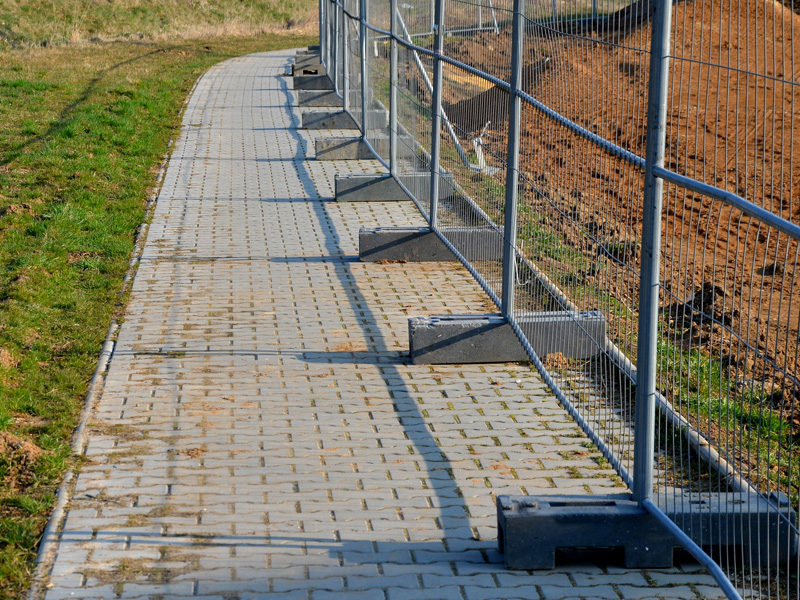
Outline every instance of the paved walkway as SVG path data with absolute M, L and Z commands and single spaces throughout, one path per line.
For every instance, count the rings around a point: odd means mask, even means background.
M 463 268 L 455 264 L 365 264 L 357 261 L 358 227 L 420 224 L 412 203 L 332 203 L 334 173 L 375 171 L 378 164 L 370 161 L 316 162 L 313 157 L 312 133 L 298 130 L 299 116 L 286 72 L 295 51 L 246 56 L 219 64 L 200 80 L 190 99 L 180 139 L 171 158 L 101 397 L 89 419 L 86 460 L 75 480 L 62 529 L 49 543 L 56 552 L 45 600 L 65 598 L 344 599 L 412 599 L 721 598 L 712 579 L 691 562 L 669 570 L 636 571 L 579 562 L 537 573 L 505 571 L 496 548 L 495 495 L 501 493 L 605 493 L 620 488 L 534 372 L 516 365 L 412 366 L 406 361 L 408 315 L 480 312 L 488 300 Z

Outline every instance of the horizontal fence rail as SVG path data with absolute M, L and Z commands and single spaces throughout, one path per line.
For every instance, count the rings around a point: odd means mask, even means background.
M 519 337 L 530 358 L 557 397 L 613 467 L 641 507 L 656 514 L 707 565 L 730 597 L 800 598 L 797 512 L 800 482 L 800 13 L 796 3 L 767 0 L 546 0 L 320 0 L 320 53 L 334 87 L 372 150 L 416 204 L 431 228 L 471 272 Z M 572 321 L 573 339 L 560 340 L 557 352 L 542 313 Z

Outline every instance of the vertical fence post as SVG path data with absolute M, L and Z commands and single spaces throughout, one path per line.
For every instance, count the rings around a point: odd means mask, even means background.
M 509 120 L 504 220 L 503 250 L 502 293 L 501 314 L 507 319 L 512 316 L 514 305 L 514 295 L 516 279 L 516 253 L 519 162 L 521 115 L 521 98 L 519 94 L 522 84 L 522 70 L 524 47 L 524 20 L 525 0 L 514 0 L 513 9 L 512 57 L 509 105 Z
M 444 0 L 436 0 L 435 14 L 433 28 L 435 38 L 434 43 L 434 76 L 431 107 L 432 115 L 431 163 L 430 167 L 431 177 L 431 190 L 429 222 L 431 228 L 436 227 L 438 214 L 439 178 L 441 151 L 441 143 L 442 81 L 443 77 L 441 56 L 443 49 L 444 36 L 443 25 Z
M 333 81 L 333 89 L 339 94 L 339 74 L 342 67 L 339 63 L 340 56 L 339 55 L 339 5 L 333 0 L 331 0 L 330 7 L 334 12 L 330 15 L 331 21 L 332 33 L 330 41 L 331 49 L 331 65 L 333 68 L 328 74 Z
M 325 52 L 325 35 L 324 22 L 325 0 L 318 0 L 318 39 L 320 58 L 320 62 L 324 64 L 326 59 Z
M 665 150 L 667 93 L 672 0 L 654 2 L 649 83 L 642 239 L 640 298 L 639 306 L 637 362 L 636 417 L 635 426 L 633 495 L 639 504 L 651 497 L 653 488 L 653 466 L 657 361 L 659 282 L 663 180 L 654 176 L 653 167 L 663 166 Z
M 389 156 L 390 174 L 394 177 L 398 176 L 397 153 L 397 113 L 398 109 L 397 100 L 398 72 L 397 22 L 397 0 L 390 0 L 390 30 L 391 34 L 390 43 L 390 102 L 389 111 L 390 145 Z
M 367 119 L 368 92 L 367 85 L 367 28 L 366 24 L 367 14 L 367 0 L 360 0 L 359 9 L 359 43 L 360 65 L 361 76 L 360 81 L 361 87 L 360 91 L 361 113 L 361 123 L 362 137 L 366 139 L 368 126 Z
M 347 17 L 344 11 L 344 5 L 347 0 L 342 0 L 341 16 L 340 23 L 340 29 L 339 34 L 342 39 L 342 55 L 341 59 L 342 71 L 342 86 L 343 108 L 345 112 L 349 112 L 350 106 L 350 70 L 349 66 L 350 60 L 349 35 L 350 28 Z
M 330 65 L 332 72 L 330 73 L 335 73 L 336 68 L 333 63 L 334 53 L 334 46 L 332 34 L 333 21 L 332 18 L 332 10 L 336 7 L 328 0 L 323 0 L 326 5 L 326 17 L 325 21 L 326 33 L 326 66 Z
M 321 39 L 320 48 L 323 63 L 326 67 L 326 71 L 334 84 L 335 88 L 335 67 L 332 61 L 331 49 L 330 22 L 330 4 L 329 0 L 320 0 L 320 5 L 323 12 L 321 16 L 321 28 L 320 35 Z M 322 28 L 324 28 L 324 35 L 322 29 Z

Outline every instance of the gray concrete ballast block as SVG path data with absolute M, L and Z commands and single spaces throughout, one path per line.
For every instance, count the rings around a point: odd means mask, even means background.
M 333 90 L 334 88 L 332 81 L 327 74 L 317 74 L 315 75 L 295 75 L 293 79 L 294 90 Z
M 340 202 L 360 202 L 377 201 L 381 202 L 394 201 L 406 201 L 410 199 L 406 193 L 400 186 L 395 178 L 387 174 L 356 174 L 344 175 L 336 174 L 334 180 L 335 199 Z
M 498 549 L 504 555 L 506 568 L 523 570 L 554 569 L 557 549 L 593 548 L 601 549 L 624 548 L 624 565 L 629 568 L 672 568 L 674 547 L 679 545 L 673 536 L 652 516 L 626 495 L 590 497 L 585 496 L 502 496 L 497 497 Z
M 301 115 L 301 127 L 307 129 L 359 129 L 356 123 L 349 112 L 338 109 L 318 109 L 305 111 Z M 388 120 L 388 114 L 383 111 L 374 110 L 366 112 L 370 128 L 380 128 L 385 127 Z
M 498 545 L 508 569 L 554 569 L 556 550 L 578 548 L 605 549 L 624 548 L 624 566 L 630 568 L 663 568 L 672 566 L 673 549 L 681 545 L 655 518 L 626 495 L 583 496 L 497 496 Z M 796 560 L 800 544 L 797 533 L 790 534 L 786 523 L 796 523 L 797 516 L 786 494 L 771 493 L 768 498 L 755 494 L 728 493 L 694 493 L 675 490 L 668 494 L 660 494 L 657 499 L 660 510 L 690 538 L 700 546 L 717 548 L 721 555 L 732 553 L 743 558 L 744 563 L 775 566 Z M 753 530 L 762 532 L 761 536 L 751 536 Z
M 310 61 L 298 62 L 292 65 L 292 76 L 299 76 L 316 75 L 327 74 L 327 72 L 324 65 L 317 60 L 308 60 Z
M 481 315 L 453 315 L 409 318 L 409 352 L 413 364 L 454 364 L 528 361 L 529 357 L 508 322 L 499 314 Z M 555 352 L 567 358 L 584 359 L 596 356 L 605 345 L 606 323 L 601 312 L 553 311 L 527 314 L 517 317 L 517 322 L 526 334 L 531 345 L 539 358 Z
M 425 227 L 406 227 L 384 228 L 362 228 L 359 232 L 359 258 L 365 262 L 387 261 L 432 262 L 457 260 L 454 254 L 435 232 Z M 495 260 L 502 258 L 502 232 L 495 227 L 480 225 L 473 227 L 443 227 L 438 230 L 468 261 Z
M 431 229 L 424 227 L 400 227 L 380 228 L 360 228 L 359 233 L 359 259 L 364 262 L 393 261 L 424 262 L 453 261 L 457 259 L 450 250 Z
M 297 97 L 298 105 L 302 107 L 341 107 L 343 103 L 341 98 L 337 95 L 335 91 L 329 90 L 296 90 L 295 93 Z
M 501 315 L 457 315 L 422 317 L 413 317 L 408 320 L 409 336 L 409 354 L 413 364 L 459 364 L 527 361 L 529 358 L 512 328 Z
M 301 128 L 306 129 L 357 129 L 357 125 L 350 114 L 341 110 L 326 110 L 312 110 L 301 112 Z
M 375 156 L 369 146 L 361 137 L 344 137 L 340 138 L 317 138 L 315 141 L 315 155 L 317 160 L 365 160 L 374 159 Z
M 346 175 L 336 174 L 334 183 L 336 201 L 405 201 L 410 199 L 408 195 L 400 185 L 397 179 L 386 173 L 377 174 L 350 174 Z M 403 173 L 400 177 L 404 185 L 412 190 L 430 190 L 431 176 L 429 172 L 420 172 L 418 173 Z M 452 189 L 452 185 L 439 185 L 440 200 L 448 200 Z M 440 176 L 445 180 L 453 181 L 451 173 Z

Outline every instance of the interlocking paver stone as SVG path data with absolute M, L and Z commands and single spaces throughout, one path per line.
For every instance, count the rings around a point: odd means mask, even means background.
M 183 126 L 167 169 L 100 398 L 89 419 L 85 461 L 74 482 L 63 526 L 49 542 L 55 553 L 44 598 L 198 598 L 281 599 L 564 598 L 716 597 L 705 572 L 688 569 L 652 573 L 581 564 L 538 573 L 506 572 L 496 546 L 494 497 L 498 494 L 598 492 L 615 486 L 613 475 L 588 456 L 583 437 L 534 371 L 521 365 L 410 365 L 407 359 L 407 317 L 478 312 L 488 298 L 458 263 L 380 264 L 357 261 L 358 227 L 421 225 L 423 220 L 411 202 L 340 204 L 332 201 L 334 174 L 382 171 L 378 161 L 315 161 L 313 140 L 339 132 L 299 130 L 300 116 L 287 72 L 294 50 L 243 56 L 217 65 L 199 80 L 186 108 Z

